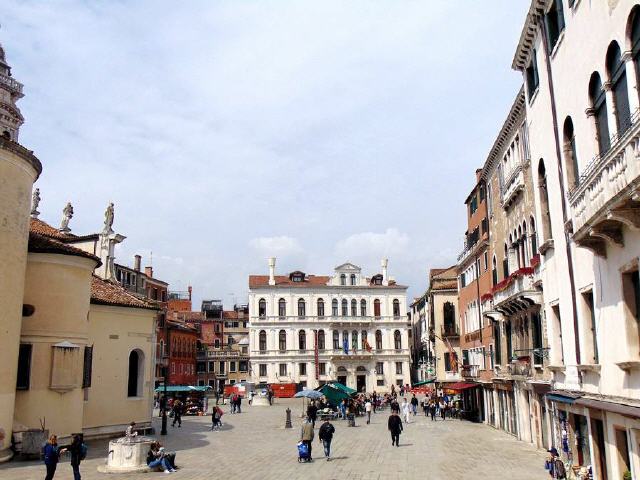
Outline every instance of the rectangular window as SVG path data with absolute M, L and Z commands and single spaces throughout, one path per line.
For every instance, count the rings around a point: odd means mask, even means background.
M 259 364 L 259 376 L 264 377 L 268 376 L 267 375 L 267 365 L 265 364 Z
M 229 364 L 229 371 L 232 372 L 236 372 L 236 362 L 234 361 L 230 361 Z
M 555 335 L 553 340 L 555 348 L 552 348 L 552 352 L 554 350 L 560 354 L 560 358 L 555 359 L 561 363 L 559 364 L 564 364 L 564 355 L 562 337 L 562 324 L 560 312 L 559 305 L 555 305 L 551 307 L 552 317 L 552 323 L 554 327 Z
M 198 386 L 204 387 L 205 385 L 205 381 L 203 378 L 202 380 L 198 380 Z
M 91 387 L 92 373 L 93 346 L 85 346 L 84 350 L 83 371 L 83 377 L 82 388 L 87 388 Z
M 561 32 L 564 30 L 565 26 L 563 10 L 563 0 L 554 0 L 550 9 L 544 18 L 546 26 L 549 54 L 553 51 L 559 39 Z
M 376 362 L 376 374 L 380 375 L 384 374 L 384 363 L 382 362 Z
M 376 383 L 378 387 L 382 387 L 386 384 L 385 383 L 384 379 L 377 379 Z
M 299 374 L 302 376 L 306 376 L 307 374 L 307 364 L 305 363 L 300 363 L 299 366 Z
M 526 78 L 528 98 L 530 102 L 538 87 L 539 80 L 538 76 L 537 61 L 535 48 L 532 52 L 532 56 L 531 61 L 529 65 L 526 69 Z
M 493 369 L 495 365 L 494 360 L 495 362 L 494 355 L 494 349 L 493 344 L 490 344 L 489 349 L 490 368 L 491 369 Z
M 210 361 L 209 363 L 208 361 L 208 371 L 210 372 L 214 372 L 215 370 L 215 363 L 214 361 Z
M 461 288 L 464 288 L 466 285 L 466 275 L 464 271 L 460 276 L 460 282 Z
M 283 363 L 279 364 L 279 376 L 287 376 L 287 365 L 286 363 Z
M 225 363 L 224 361 L 220 361 L 219 364 L 219 373 L 222 375 L 226 374 L 225 373 Z
M 395 362 L 396 368 L 396 374 L 402 374 L 402 362 Z
M 486 271 L 488 270 L 489 262 L 488 252 L 484 252 L 484 270 Z
M 28 390 L 30 386 L 30 372 L 31 368 L 32 344 L 20 344 L 19 349 L 17 379 L 16 390 Z
M 488 220 L 489 219 L 485 218 L 481 221 L 481 232 L 483 235 L 488 233 Z
M 319 364 L 319 375 L 325 375 L 326 373 L 326 363 L 322 362 L 320 363 Z

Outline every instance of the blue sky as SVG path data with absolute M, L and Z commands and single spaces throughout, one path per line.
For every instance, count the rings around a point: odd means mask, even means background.
M 45 169 L 37 184 L 42 194 L 41 218 L 57 226 L 65 202 L 72 201 L 76 213 L 70 225 L 76 234 L 99 230 L 108 201 L 116 203 L 115 230 L 128 237 L 117 252 L 119 263 L 131 264 L 134 253 L 141 253 L 146 266 L 152 251 L 155 274 L 180 291 L 193 284 L 197 310 L 201 298 L 221 298 L 228 304 L 246 301 L 248 274 L 267 272 L 267 256 L 278 256 L 277 273 L 299 270 L 324 275 L 346 260 L 360 265 L 368 275 L 378 272 L 381 257 L 389 257 L 389 273 L 418 296 L 427 286 L 427 269 L 454 264 L 466 229 L 464 201 L 519 88 L 521 76 L 509 68 L 529 2 L 524 0 L 448 1 L 194 1 L 177 3 L 159 0 L 94 2 L 68 0 L 43 2 L 8 0 L 0 8 L 0 37 L 15 78 L 25 84 L 25 97 L 18 103 L 26 119 L 19 140 L 40 158 Z

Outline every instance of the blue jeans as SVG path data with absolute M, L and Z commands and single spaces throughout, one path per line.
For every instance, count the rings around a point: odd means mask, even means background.
M 71 464 L 72 469 L 74 477 L 74 480 L 81 480 L 81 476 L 79 468 L 79 464 Z
M 158 466 L 162 466 L 164 470 L 170 470 L 170 468 L 165 458 L 161 458 L 153 461 L 148 464 L 149 467 L 153 469 L 157 468 Z
M 324 439 L 322 440 L 324 449 L 325 457 L 330 457 L 330 454 L 331 440 Z

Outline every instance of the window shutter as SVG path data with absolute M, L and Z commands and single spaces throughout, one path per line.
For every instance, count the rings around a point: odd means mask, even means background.
M 85 346 L 84 353 L 83 377 L 82 388 L 87 388 L 91 387 L 92 371 L 93 346 Z

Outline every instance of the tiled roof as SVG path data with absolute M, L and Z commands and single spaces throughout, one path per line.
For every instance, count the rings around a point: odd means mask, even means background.
M 96 261 L 96 267 L 102 264 L 98 257 L 79 249 L 66 244 L 54 238 L 31 231 L 29 235 L 28 248 L 28 252 L 39 253 L 47 253 L 58 254 L 82 257 Z
M 457 277 L 456 266 L 450 266 L 452 267 L 441 269 L 430 269 L 430 290 L 444 290 L 457 289 L 458 284 Z
M 148 309 L 153 310 L 159 310 L 160 308 L 158 303 L 152 301 L 139 298 L 130 293 L 119 284 L 105 280 L 93 275 L 91 289 L 91 303 L 96 304 L 127 307 Z
M 304 281 L 300 282 L 295 282 L 290 279 L 289 276 L 275 276 L 276 286 L 286 286 L 299 287 L 318 286 L 325 285 L 329 282 L 330 278 L 329 276 L 323 276 L 307 275 Z M 249 288 L 264 286 L 269 286 L 269 275 L 249 275 Z
M 33 232 L 50 237 L 62 240 L 70 239 L 73 238 L 73 235 L 61 232 L 57 229 L 46 223 L 36 218 L 30 218 L 30 231 Z

